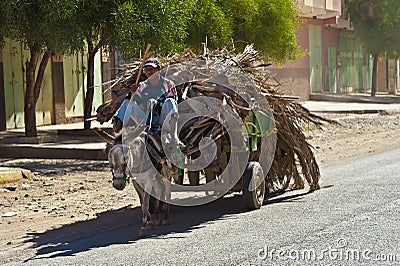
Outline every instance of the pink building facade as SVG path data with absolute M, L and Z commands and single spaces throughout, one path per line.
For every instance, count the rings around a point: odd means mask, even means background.
M 364 52 L 361 45 L 358 40 L 354 38 L 353 30 L 345 11 L 344 0 L 303 0 L 299 2 L 299 8 L 303 19 L 297 33 L 297 42 L 304 52 L 304 56 L 299 60 L 292 64 L 271 67 L 271 71 L 277 74 L 278 80 L 282 83 L 281 88 L 284 94 L 288 95 L 299 96 L 301 100 L 309 100 L 312 93 L 328 93 L 332 94 L 349 93 L 368 93 L 371 87 L 372 73 L 372 57 Z M 386 64 L 380 62 L 380 67 L 378 71 L 378 91 L 386 92 L 388 90 L 386 84 Z

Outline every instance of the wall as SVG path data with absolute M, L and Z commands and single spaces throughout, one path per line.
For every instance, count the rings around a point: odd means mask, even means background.
M 87 85 L 87 72 L 86 68 L 87 62 L 87 58 L 86 54 L 76 54 L 71 56 L 63 56 L 63 63 L 64 84 L 65 92 L 65 111 L 67 120 L 80 119 L 83 117 L 84 109 L 84 101 Z M 103 103 L 102 90 L 102 79 L 101 74 L 102 70 L 101 59 L 101 54 L 99 51 L 95 57 L 95 62 L 94 77 L 95 79 L 93 103 L 92 113 L 94 114 L 98 106 Z
M 320 91 L 329 92 L 330 88 L 329 84 L 328 65 L 328 52 L 329 48 L 335 48 L 337 52 L 339 48 L 339 37 L 338 39 L 339 32 L 337 28 L 329 27 L 326 25 L 324 20 L 320 20 L 304 18 L 303 23 L 296 34 L 297 38 L 297 42 L 304 52 L 304 56 L 296 62 L 291 64 L 286 64 L 282 66 L 278 66 L 274 65 L 269 68 L 273 74 L 277 74 L 277 78 L 282 84 L 281 88 L 285 95 L 294 95 L 298 96 L 303 100 L 308 100 L 311 89 L 310 84 L 310 44 L 309 25 L 316 25 L 320 27 L 321 31 L 321 43 L 318 45 L 321 52 L 321 61 L 319 65 L 322 69 L 321 80 L 322 78 L 322 84 L 319 89 Z
M 0 48 L 0 131 L 2 131 L 6 129 L 6 116 L 5 99 L 4 83 L 3 64 L 3 60 L 2 51 Z
M 286 95 L 297 96 L 306 101 L 309 97 L 310 85 L 310 78 L 309 57 L 308 53 L 309 41 L 308 25 L 303 23 L 299 28 L 296 34 L 297 38 L 297 42 L 304 52 L 304 56 L 294 63 L 282 65 L 283 66 L 273 65 L 268 68 L 271 72 L 278 80 L 282 84 L 280 87 L 281 92 Z
M 334 65 L 331 69 L 328 68 L 329 64 L 329 48 L 334 49 L 330 51 L 336 51 L 336 67 L 337 67 L 337 54 L 339 50 L 339 32 L 337 28 L 326 26 L 322 26 L 322 63 L 323 69 L 322 73 L 323 87 L 322 92 L 335 92 L 336 90 L 335 88 L 331 88 L 335 82 L 337 84 L 337 80 L 336 73 L 337 69 Z M 333 81 L 330 79 L 334 79 Z
M 378 79 L 377 86 L 377 92 L 388 92 L 387 83 L 387 63 L 386 58 L 379 58 L 378 63 L 378 70 L 377 74 Z
M 25 86 L 25 63 L 29 58 L 29 51 L 24 49 L 22 45 L 12 40 L 6 40 L 2 51 L 3 63 L 3 67 L 5 111 L 6 128 L 20 128 L 24 127 L 24 108 Z M 46 67 L 42 85 L 40 89 L 40 93 L 36 107 L 36 121 L 37 125 L 46 125 L 51 124 L 53 111 L 52 88 L 52 82 L 51 63 L 49 62 Z M 36 75 L 38 68 L 37 66 Z
M 83 112 L 84 95 L 86 91 L 86 56 L 80 54 L 68 57 L 54 56 L 48 63 L 46 68 L 42 86 L 36 107 L 36 121 L 37 126 L 53 124 L 63 124 L 77 118 L 82 122 Z M 21 44 L 11 40 L 5 40 L 5 44 L 2 50 L 0 50 L 0 130 L 15 128 L 21 128 L 25 127 L 24 120 L 25 75 L 25 63 L 29 58 L 29 51 L 25 50 Z M 95 114 L 96 108 L 103 103 L 101 54 L 97 53 L 95 57 L 95 87 L 92 114 Z
M 5 103 L 6 125 L 7 128 L 16 128 L 24 126 L 24 84 L 25 80 L 24 75 L 22 70 L 24 66 L 22 65 L 23 59 L 23 51 L 22 46 L 10 40 L 6 40 L 2 51 L 3 55 L 3 63 L 4 87 Z
M 53 110 L 54 114 L 52 118 L 52 124 L 66 124 L 65 99 L 64 79 L 63 70 L 63 59 L 61 54 L 52 57 L 51 60 L 52 79 L 53 93 L 53 100 L 54 108 Z

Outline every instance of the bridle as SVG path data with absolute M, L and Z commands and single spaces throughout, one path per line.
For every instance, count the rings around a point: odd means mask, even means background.
M 128 183 L 130 182 L 130 178 L 131 178 L 129 174 L 128 174 L 126 170 L 124 172 L 124 176 L 122 177 L 116 177 L 114 174 L 113 168 L 109 169 L 111 170 L 112 176 L 112 181 L 117 180 L 123 179 L 124 183 Z

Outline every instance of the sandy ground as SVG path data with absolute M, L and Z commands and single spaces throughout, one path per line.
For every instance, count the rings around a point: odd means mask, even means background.
M 34 255 L 34 249 L 30 248 L 32 244 L 28 241 L 38 234 L 61 227 L 67 224 L 72 224 L 93 219 L 105 212 L 119 212 L 138 205 L 138 198 L 132 186 L 128 186 L 124 191 L 118 191 L 112 188 L 111 177 L 107 162 L 99 161 L 64 160 L 39 160 L 14 159 L 1 161 L 2 166 L 13 166 L 31 169 L 34 174 L 34 178 L 17 183 L 0 186 L 0 264 L 12 261 L 13 259 Z M 324 117 L 339 121 L 340 125 L 325 125 L 323 131 L 308 125 L 304 125 L 305 134 L 315 149 L 315 155 L 321 167 L 332 165 L 340 162 L 381 152 L 400 147 L 400 115 L 350 115 L 323 115 Z M 6 214 L 11 217 L 2 217 Z
M 341 161 L 362 157 L 386 151 L 400 147 L 400 115 L 387 115 L 369 114 L 359 115 L 355 114 L 339 115 L 334 115 L 323 115 L 323 117 L 337 121 L 341 125 L 325 125 L 322 131 L 314 128 L 305 127 L 305 133 L 309 138 L 309 142 L 314 148 L 315 155 L 320 166 L 327 166 L 338 163 Z

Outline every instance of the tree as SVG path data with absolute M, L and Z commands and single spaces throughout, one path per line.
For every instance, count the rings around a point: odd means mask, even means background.
M 234 0 L 217 1 L 213 0 L 161 0 L 157 1 L 101 0 L 69 0 L 65 1 L 51 0 L 47 1 L 33 0 L 2 1 L 0 15 L 0 29 L 5 25 L 4 36 L 22 42 L 30 51 L 30 58 L 26 65 L 25 127 L 27 136 L 37 136 L 35 108 L 43 78 L 44 71 L 52 53 L 60 52 L 69 53 L 87 51 L 88 57 L 86 91 L 84 108 L 85 128 L 90 128 L 90 122 L 86 119 L 91 117 L 94 88 L 94 57 L 101 47 L 107 47 L 111 50 L 117 49 L 127 57 L 137 57 L 148 42 L 152 44 L 152 51 L 158 54 L 166 54 L 181 50 L 187 46 L 197 48 L 207 37 L 211 48 L 230 44 L 232 40 L 242 40 L 255 43 L 258 49 L 263 51 L 268 58 L 281 62 L 295 57 L 298 49 L 294 31 L 297 17 L 292 0 L 248 0 L 244 1 Z
M 372 54 L 373 58 L 373 70 L 371 96 L 374 97 L 377 89 L 377 63 L 380 55 L 399 57 L 400 48 L 398 44 L 400 40 L 400 2 L 396 0 L 347 0 L 348 11 L 350 15 L 351 22 L 353 23 L 356 35 L 360 40 L 368 53 Z
M 25 91 L 24 106 L 25 135 L 29 137 L 37 136 L 36 119 L 36 115 L 35 110 L 43 80 L 44 73 L 49 60 L 52 54 L 58 51 L 62 51 L 67 41 L 64 37 L 67 28 L 60 27 L 61 15 L 67 13 L 68 9 L 57 9 L 52 0 L 47 1 L 33 0 L 11 0 L 2 2 L 1 7 L 0 20 L 3 28 L 0 35 L 1 42 L 7 37 L 18 41 L 24 45 L 29 51 L 29 57 L 25 65 L 26 87 Z
M 99 49 L 106 46 L 111 50 L 117 49 L 127 58 L 138 57 L 148 43 L 152 44 L 153 53 L 164 55 L 181 50 L 187 46 L 195 50 L 200 49 L 200 44 L 208 37 L 210 48 L 215 48 L 222 45 L 229 45 L 232 39 L 244 39 L 249 42 L 255 43 L 258 49 L 262 50 L 267 57 L 277 62 L 283 62 L 289 59 L 293 59 L 297 56 L 299 49 L 296 43 L 295 30 L 298 16 L 292 0 L 248 0 L 244 1 L 234 0 L 217 1 L 213 0 L 160 0 L 156 1 L 98 0 L 91 1 L 83 0 L 75 0 L 75 13 L 71 14 L 68 26 L 75 35 L 69 37 L 76 43 L 85 40 L 88 54 L 87 79 L 87 87 L 84 110 L 85 128 L 90 128 L 90 121 L 85 120 L 91 116 L 94 90 L 94 56 Z M 75 49 L 79 50 L 79 45 Z
M 139 51 L 145 47 L 147 43 L 151 43 L 154 50 L 168 52 L 183 48 L 183 38 L 185 35 L 185 11 L 190 1 L 176 0 L 169 1 L 165 0 L 159 1 L 134 1 L 112 0 L 95 0 L 91 1 L 83 0 L 75 0 L 75 8 L 74 13 L 70 15 L 68 22 L 66 24 L 70 29 L 70 39 L 78 45 L 71 46 L 72 50 L 81 51 L 86 45 L 87 57 L 87 87 L 84 105 L 84 128 L 89 129 L 91 125 L 89 118 L 91 117 L 94 91 L 94 57 L 101 47 L 108 47 L 109 51 L 117 49 L 127 57 L 139 56 Z
M 87 119 L 91 117 L 94 92 L 94 77 L 95 55 L 100 49 L 102 47 L 112 43 L 116 35 L 115 19 L 114 18 L 119 4 L 123 1 L 113 0 L 95 0 L 91 1 L 83 0 L 74 0 L 74 11 L 69 16 L 66 21 L 66 25 L 64 25 L 70 29 L 69 37 L 72 41 L 72 45 L 70 46 L 71 52 L 83 52 L 85 49 L 87 53 L 87 64 L 86 68 L 87 72 L 86 81 L 86 92 L 84 100 L 84 129 L 90 129 L 91 122 Z
M 232 17 L 234 26 L 233 31 L 235 40 L 243 40 L 249 43 L 254 43 L 256 48 L 261 51 L 265 57 L 277 63 L 283 63 L 287 61 L 295 60 L 300 54 L 300 49 L 297 44 L 295 31 L 299 23 L 299 15 L 294 1 L 290 0 L 226 0 L 221 2 L 226 13 Z
M 256 48 L 263 52 L 264 57 L 275 62 L 280 63 L 296 59 L 300 53 L 300 49 L 296 41 L 295 31 L 299 21 L 299 15 L 293 0 L 288 0 L 209 0 L 203 1 L 197 0 L 192 10 L 191 20 L 189 21 L 187 42 L 190 46 L 198 47 L 207 37 L 210 48 L 215 48 L 222 45 L 231 46 L 233 40 L 233 45 L 237 48 L 242 48 L 249 43 L 254 43 Z
M 206 42 L 206 38 L 208 48 L 213 49 L 217 48 L 222 45 L 229 45 L 233 37 L 233 21 L 229 14 L 220 6 L 216 0 L 206 0 L 204 1 L 195 1 L 193 8 L 189 10 L 190 14 L 188 24 L 188 32 L 186 40 L 187 45 L 197 52 L 199 52 L 201 48 L 200 44 Z
M 116 14 L 117 36 L 116 42 L 113 46 L 119 51 L 128 58 L 138 57 L 149 42 L 152 46 L 152 52 L 158 54 L 164 55 L 181 50 L 185 47 L 185 39 L 187 35 L 187 25 L 194 0 L 170 0 L 148 1 L 139 0 L 141 1 L 127 1 L 120 5 Z

